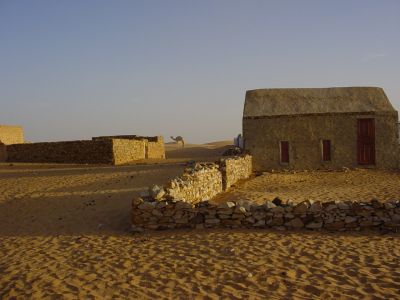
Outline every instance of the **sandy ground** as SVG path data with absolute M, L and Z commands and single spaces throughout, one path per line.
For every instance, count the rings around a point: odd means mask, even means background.
M 302 172 L 293 174 L 291 173 L 265 173 L 252 179 L 239 183 L 228 192 L 217 197 L 215 201 L 222 202 L 228 200 L 237 200 L 244 199 L 258 203 L 262 203 L 268 200 L 272 200 L 277 197 L 284 201 L 291 200 L 295 202 L 300 202 L 308 199 L 325 202 L 335 200 L 341 200 L 368 201 L 374 198 L 383 201 L 394 199 L 400 199 L 400 171 L 356 169 L 344 172 L 338 171 L 333 172 L 324 171 Z
M 182 173 L 184 164 L 164 164 L 162 165 L 142 165 L 111 167 L 75 167 L 44 169 L 37 169 L 33 166 L 27 169 L 0 169 L 0 235 L 75 234 L 95 233 L 103 231 L 117 232 L 130 229 L 130 220 L 131 198 L 152 184 L 163 184 L 169 179 Z
M 166 151 L 166 155 L 168 159 L 192 159 L 194 158 L 205 161 L 211 161 L 219 159 L 223 152 L 233 146 L 231 141 L 218 141 L 220 142 L 209 143 L 200 145 L 196 144 L 186 144 L 184 148 L 174 143 L 167 143 L 165 146 Z
M 0 298 L 7 299 L 15 295 L 23 298 L 43 299 L 50 296 L 54 299 L 128 298 L 133 299 L 221 299 L 314 299 L 398 299 L 400 284 L 399 258 L 400 254 L 400 240 L 398 236 L 347 235 L 312 233 L 282 233 L 267 231 L 178 231 L 147 235 L 110 235 L 34 236 L 1 238 L 0 256 L 1 286 Z
M 397 299 L 400 289 L 400 272 L 398 267 L 400 254 L 400 236 L 395 234 L 379 235 L 375 233 L 340 234 L 298 232 L 286 233 L 263 230 L 247 230 L 177 231 L 157 232 L 141 235 L 133 235 L 128 232 L 129 224 L 130 202 L 133 195 L 153 183 L 162 183 L 181 172 L 184 166 L 174 161 L 185 159 L 177 157 L 161 164 L 114 167 L 94 166 L 7 164 L 0 165 L 0 299 L 134 299 L 238 299 L 242 298 L 253 299 L 316 299 L 321 298 L 334 299 Z M 184 151 L 190 159 L 203 155 L 213 156 L 222 146 L 204 145 L 205 150 L 198 151 L 201 145 L 172 150 Z M 190 147 L 195 151 L 190 155 Z M 252 180 L 242 184 L 251 184 Z

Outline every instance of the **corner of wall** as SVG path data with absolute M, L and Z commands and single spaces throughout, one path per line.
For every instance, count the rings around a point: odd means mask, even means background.
M 7 146 L 4 144 L 0 142 L 0 162 L 6 162 L 7 160 L 8 155 L 7 154 Z

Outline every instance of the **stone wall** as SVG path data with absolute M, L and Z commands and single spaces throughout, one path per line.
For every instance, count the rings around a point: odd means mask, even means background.
M 239 180 L 250 177 L 251 173 L 252 163 L 251 156 L 247 155 L 222 159 L 215 163 L 196 163 L 190 167 L 186 168 L 183 175 L 171 180 L 163 186 L 154 186 L 149 188 L 149 191 L 143 194 L 147 197 L 152 197 L 159 200 L 164 199 L 170 199 L 183 200 L 190 203 L 195 203 L 210 199 L 228 188 Z
M 132 202 L 132 227 L 134 231 L 170 229 L 177 228 L 271 228 L 279 230 L 300 229 L 341 231 L 370 229 L 399 231 L 400 227 L 400 200 L 391 200 L 384 203 L 374 199 L 368 202 L 340 201 L 323 202 L 304 201 L 298 204 L 289 201 L 285 204 L 278 198 L 272 201 L 267 201 L 263 204 L 255 204 L 245 200 L 237 202 L 228 202 L 220 204 L 216 204 L 209 201 L 215 195 L 227 189 L 236 182 L 251 175 L 251 155 L 224 159 L 216 163 L 198 164 L 186 169 L 183 175 L 172 180 L 164 187 L 152 186 L 147 192 L 142 192 L 140 197 L 135 197 Z
M 95 141 L 100 140 L 108 139 L 119 140 L 126 140 L 135 141 L 137 142 L 132 144 L 141 149 L 136 153 L 138 154 L 137 159 L 165 159 L 165 150 L 164 141 L 162 136 L 157 136 L 149 137 L 145 136 L 129 135 L 116 135 L 114 136 L 104 136 L 94 137 L 91 139 Z M 141 147 L 145 148 L 142 156 Z M 139 142 L 142 143 L 142 146 L 139 146 Z M 135 149 L 131 151 L 136 151 Z
M 7 160 L 7 156 L 6 145 L 2 143 L 0 143 L 0 162 L 5 162 Z
M 261 205 L 252 204 L 246 201 L 236 202 L 228 202 L 218 205 L 206 201 L 195 204 L 177 200 L 162 200 L 158 201 L 154 199 L 134 198 L 132 202 L 132 230 L 139 232 L 150 229 L 155 230 L 182 228 L 272 228 L 278 230 L 304 229 L 315 230 L 348 231 L 368 229 L 398 231 L 400 227 L 400 200 L 394 200 L 384 203 L 374 200 L 367 203 L 362 203 L 349 201 L 345 202 L 330 202 L 326 203 L 305 201 L 298 204 L 288 203 L 284 205 L 278 201 L 268 202 Z
M 226 190 L 238 181 L 244 179 L 249 178 L 252 173 L 252 158 L 249 154 L 244 156 L 240 156 L 226 159 L 221 159 L 220 164 L 220 169 L 222 173 L 223 183 L 223 189 Z
M 105 140 L 93 141 L 83 140 L 81 141 L 49 142 L 41 143 L 16 144 L 7 146 L 8 161 L 13 162 L 51 163 L 67 163 L 90 164 L 113 164 L 114 159 L 111 140 Z
M 113 164 L 117 165 L 129 163 L 138 160 L 145 159 L 146 155 L 146 149 L 145 144 L 146 142 L 142 140 L 126 139 L 109 139 L 112 143 L 113 160 Z
M 162 136 L 156 136 L 158 137 L 148 138 L 147 149 L 147 154 L 146 158 L 153 159 L 164 159 L 166 158 L 164 140 Z
M 23 127 L 18 126 L 0 125 L 0 143 L 7 145 L 15 144 L 24 143 Z
M 212 163 L 208 164 L 197 164 L 192 168 L 186 169 L 183 175 L 169 182 L 166 187 L 166 198 L 181 199 L 191 203 L 195 203 L 206 199 L 210 199 L 223 191 L 222 182 L 222 175 L 217 164 Z
M 117 136 L 121 138 L 107 137 L 95 137 L 91 140 L 54 142 L 36 143 L 7 145 L 6 150 L 8 156 L 7 160 L 11 162 L 53 163 L 101 164 L 112 164 L 117 165 L 129 163 L 148 158 L 165 158 L 165 154 L 164 145 L 162 137 L 153 137 Z M 2 155 L 0 148 L 0 160 L 5 160 L 6 154 Z

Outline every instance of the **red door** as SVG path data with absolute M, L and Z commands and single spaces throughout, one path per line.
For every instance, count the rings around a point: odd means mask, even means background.
M 374 119 L 370 118 L 364 119 L 358 119 L 358 147 L 357 151 L 358 157 L 358 163 L 362 165 L 366 165 L 375 164 L 375 126 Z
M 289 142 L 287 141 L 281 141 L 281 162 L 284 163 L 289 163 Z

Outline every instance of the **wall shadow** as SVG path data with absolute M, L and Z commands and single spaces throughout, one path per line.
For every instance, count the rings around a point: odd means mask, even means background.
M 80 170 L 56 171 L 62 177 L 58 178 L 54 176 L 43 176 L 39 178 L 32 177 L 32 189 L 22 193 L 18 193 L 21 189 L 16 188 L 0 200 L 0 236 L 50 236 L 112 233 L 119 234 L 126 232 L 130 227 L 131 199 L 152 184 L 164 184 L 170 179 L 182 173 L 183 166 L 156 166 L 152 167 L 144 166 L 114 170 L 113 177 L 107 177 L 105 173 L 113 171 L 104 169 L 98 170 L 93 173 Z M 81 175 L 86 174 L 88 182 L 80 181 L 78 177 L 74 177 L 74 181 L 67 181 L 68 177 Z M 9 188 L 19 184 L 18 179 L 9 178 Z M 30 180 L 25 179 L 23 184 L 28 184 Z

